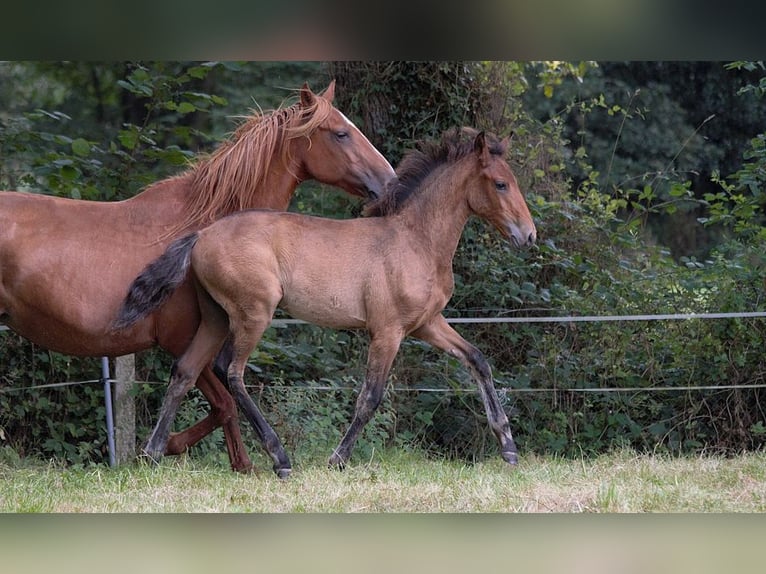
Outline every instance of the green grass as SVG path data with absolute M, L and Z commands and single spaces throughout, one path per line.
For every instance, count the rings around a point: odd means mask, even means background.
M 139 463 L 112 469 L 105 467 L 65 468 L 58 465 L 15 461 L 0 464 L 0 511 L 20 513 L 162 513 L 213 512 L 240 513 L 375 513 L 379 512 L 432 513 L 456 512 L 517 513 L 557 512 L 561 513 L 688 512 L 766 512 L 766 453 L 751 453 L 727 459 L 709 456 L 676 458 L 621 452 L 590 459 L 574 460 L 523 455 L 517 468 L 510 468 L 498 458 L 474 464 L 429 458 L 416 451 L 390 450 L 363 462 L 355 462 L 342 472 L 326 469 L 321 459 L 297 463 L 290 480 L 280 481 L 268 469 L 249 475 L 234 474 L 222 462 L 208 462 L 187 457 L 168 457 L 159 466 Z

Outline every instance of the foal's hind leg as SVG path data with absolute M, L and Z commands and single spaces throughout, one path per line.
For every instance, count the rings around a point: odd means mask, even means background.
M 490 427 L 500 443 L 501 455 L 506 462 L 513 465 L 517 464 L 517 449 L 513 440 L 508 419 L 502 408 L 493 383 L 490 366 L 480 351 L 460 336 L 446 321 L 443 316 L 439 315 L 429 323 L 412 333 L 412 336 L 421 339 L 459 359 L 463 365 L 467 367 L 478 387 L 485 409 Z
M 263 447 L 274 461 L 273 470 L 281 478 L 287 478 L 291 472 L 291 465 L 286 453 L 278 437 L 246 390 L 243 379 L 247 358 L 260 340 L 271 319 L 273 309 L 261 314 L 265 319 L 249 320 L 242 322 L 232 320 L 231 332 L 234 336 L 233 357 L 228 369 L 228 383 L 233 396 L 253 427 Z

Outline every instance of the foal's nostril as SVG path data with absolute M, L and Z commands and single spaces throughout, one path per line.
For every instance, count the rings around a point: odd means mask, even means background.
M 529 233 L 527 240 L 527 245 L 530 246 L 534 245 L 536 241 L 536 234 L 534 231 Z

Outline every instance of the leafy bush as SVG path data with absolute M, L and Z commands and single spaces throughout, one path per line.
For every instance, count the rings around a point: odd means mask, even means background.
M 763 307 L 766 261 L 763 252 L 763 135 L 754 135 L 741 167 L 729 176 L 717 174 L 704 196 L 696 195 L 687 174 L 697 168 L 690 156 L 664 171 L 678 147 L 658 149 L 647 164 L 639 102 L 614 98 L 600 71 L 586 96 L 573 87 L 594 70 L 593 65 L 441 62 L 437 63 L 334 63 L 329 68 L 339 76 L 339 104 L 394 162 L 415 139 L 437 135 L 442 129 L 465 122 L 513 136 L 510 159 L 538 226 L 539 245 L 528 251 L 514 251 L 482 222 L 469 222 L 454 260 L 455 292 L 446 312 L 447 317 L 609 315 L 757 310 Z M 471 324 L 456 327 L 487 356 L 521 451 L 577 456 L 625 447 L 674 453 L 758 449 L 764 446 L 764 347 L 766 326 L 762 319 L 695 320 L 644 322 Z M 103 143 L 85 133 L 59 137 L 53 127 L 69 120 L 53 111 L 24 117 L 18 123 L 0 117 L 0 148 L 19 162 L 0 166 L 0 179 L 49 184 L 60 195 L 90 197 L 89 189 L 132 189 L 159 174 L 206 137 L 203 124 L 185 125 L 187 104 L 212 117 L 218 102 L 201 85 L 189 90 L 198 64 L 183 67 L 142 65 L 112 77 L 130 97 L 152 95 L 137 107 L 154 111 L 147 123 L 132 121 L 115 126 Z M 246 382 L 293 458 L 329 453 L 347 427 L 364 371 L 366 336 L 303 326 L 269 329 L 253 355 Z M 470 460 L 496 455 L 497 447 L 471 379 L 457 361 L 414 341 L 405 341 L 395 364 L 381 409 L 360 438 L 355 456 L 362 460 L 378 449 L 392 444 Z M 0 356 L 5 366 L 0 395 L 0 443 L 23 455 L 36 453 L 77 463 L 104 460 L 103 402 L 99 386 L 68 387 L 31 394 L 12 390 L 24 385 L 97 378 L 99 364 L 47 353 L 6 331 Z M 650 230 L 655 220 L 678 213 L 704 214 L 704 223 L 718 230 L 716 246 L 699 257 L 670 252 Z M 167 354 L 154 350 L 140 354 L 136 392 L 139 441 L 153 426 L 171 366 Z M 303 186 L 292 207 L 301 211 L 346 217 L 357 207 L 347 197 L 316 186 Z M 659 132 L 690 135 L 669 90 L 643 88 L 642 104 L 668 110 Z M 614 149 L 615 139 L 592 143 L 598 130 L 616 129 L 627 154 L 614 161 L 611 174 L 594 166 Z M 194 390 L 184 403 L 175 426 L 182 429 L 208 413 L 204 399 Z M 223 440 L 219 430 L 193 450 L 197 454 L 222 456 Z M 712 143 L 693 137 L 686 145 L 714 163 L 722 160 Z M 242 424 L 247 444 L 258 450 L 248 425 Z M 574 132 L 566 117 L 580 117 L 582 130 Z M 16 168 L 32 164 L 26 176 Z

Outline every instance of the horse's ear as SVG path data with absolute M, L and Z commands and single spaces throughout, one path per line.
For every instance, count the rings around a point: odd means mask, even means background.
M 500 143 L 500 144 L 502 151 L 502 153 L 504 156 L 509 146 L 511 138 L 513 134 L 509 134 L 511 135 L 505 137 Z
M 334 99 L 334 96 L 336 81 L 337 80 L 333 79 L 322 95 L 328 102 L 332 103 Z
M 490 160 L 491 160 L 489 148 L 487 145 L 485 133 L 483 130 L 476 135 L 474 142 L 474 151 L 477 153 L 481 160 L 482 166 L 486 167 Z
M 304 83 L 300 91 L 300 102 L 302 107 L 309 107 L 315 103 L 316 95 L 309 89 L 308 83 Z

